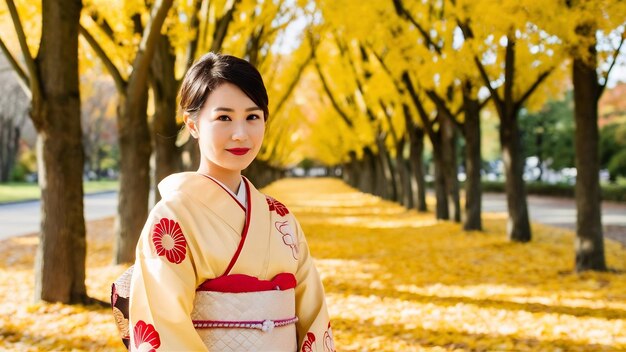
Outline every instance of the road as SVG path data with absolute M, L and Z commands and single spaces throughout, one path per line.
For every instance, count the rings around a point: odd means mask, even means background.
M 40 201 L 32 201 L 23 203 L 0 205 L 0 240 L 8 237 L 38 232 L 40 219 Z M 530 195 L 528 201 L 531 221 L 538 222 L 550 225 L 574 229 L 576 221 L 575 203 L 573 199 L 537 196 Z M 602 218 L 606 236 L 618 240 L 626 246 L 626 204 L 604 202 L 602 209 Z M 87 221 L 99 219 L 115 215 L 117 202 L 117 192 L 107 192 L 85 196 L 85 212 Z M 483 212 L 506 212 L 506 200 L 504 194 L 485 193 L 483 197 Z
M 527 199 L 530 217 L 532 222 L 537 222 L 553 226 L 562 227 L 572 229 L 576 229 L 576 205 L 574 199 L 564 198 L 529 195 Z M 622 203 L 608 202 L 603 202 L 602 207 L 602 222 L 604 229 L 604 235 L 620 242 L 626 247 L 626 204 Z M 507 212 L 507 207 L 505 194 L 487 193 L 483 194 L 482 205 L 483 212 Z
M 28 201 L 28 202 L 5 204 L 0 205 L 0 240 L 14 236 L 28 234 L 38 232 L 41 220 L 40 211 L 40 201 Z M 115 215 L 117 204 L 117 192 L 109 191 L 85 196 L 85 200 L 84 204 L 85 210 L 85 216 L 87 221 L 99 219 Z

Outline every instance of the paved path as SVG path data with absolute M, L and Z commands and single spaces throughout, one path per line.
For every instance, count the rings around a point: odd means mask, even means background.
M 528 197 L 529 210 L 531 221 L 561 227 L 572 229 L 576 229 L 576 207 L 574 199 L 530 195 Z M 605 237 L 611 238 L 617 240 L 626 246 L 626 204 L 611 202 L 604 202 L 602 206 L 602 220 Z M 507 208 L 505 194 L 487 193 L 483 195 L 482 205 L 485 212 L 506 212 Z
M 40 211 L 40 201 L 30 201 L 26 202 L 0 205 L 0 240 L 14 236 L 38 232 L 41 220 Z M 117 192 L 109 191 L 85 196 L 85 213 L 87 221 L 99 219 L 115 215 L 117 204 Z
M 40 201 L 33 201 L 24 203 L 0 205 L 0 240 L 13 236 L 37 232 L 39 228 L 40 218 Z M 531 220 L 550 225 L 574 229 L 576 221 L 575 203 L 573 199 L 537 196 L 528 196 Z M 626 204 L 604 202 L 602 212 L 603 224 L 605 228 L 605 236 L 618 240 L 626 246 Z M 116 191 L 96 194 L 85 196 L 86 221 L 112 216 L 116 214 L 117 195 Z M 483 212 L 506 212 L 506 202 L 504 194 L 487 193 L 483 195 Z

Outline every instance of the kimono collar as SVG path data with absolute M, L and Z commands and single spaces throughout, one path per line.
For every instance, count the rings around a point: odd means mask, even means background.
M 173 174 L 162 180 L 159 184 L 159 190 L 163 199 L 180 197 L 181 193 L 187 199 L 191 200 L 194 203 L 188 203 L 189 211 L 200 210 L 199 205 L 204 206 L 226 222 L 235 232 L 239 233 L 243 230 L 246 218 L 246 208 L 236 200 L 236 197 L 210 178 L 195 172 L 183 172 Z
M 247 193 L 243 178 L 241 178 L 238 190 L 236 194 L 229 189 L 225 184 L 213 177 L 209 175 L 203 175 L 211 179 L 216 182 L 230 194 L 245 208 L 247 205 L 246 197 L 247 199 Z

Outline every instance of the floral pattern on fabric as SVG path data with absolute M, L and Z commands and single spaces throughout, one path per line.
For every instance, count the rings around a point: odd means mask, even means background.
M 315 336 L 312 332 L 308 332 L 306 338 L 303 343 L 302 346 L 302 352 L 314 352 L 317 350 L 315 340 Z
M 276 228 L 282 236 L 283 242 L 285 245 L 291 248 L 292 254 L 294 259 L 298 260 L 298 245 L 297 241 L 289 224 L 288 221 L 279 221 L 274 223 Z
M 180 264 L 185 259 L 186 253 L 186 247 L 187 243 L 179 224 L 173 220 L 165 218 L 162 218 L 154 227 L 152 235 L 152 241 L 159 256 L 165 256 L 169 262 L 176 264 Z
M 323 340 L 324 346 L 324 352 L 336 352 L 331 326 L 329 321 L 328 327 L 325 333 L 324 334 Z
M 141 320 L 134 326 L 134 345 L 137 350 L 142 344 L 147 343 L 151 348 L 147 351 L 151 352 L 155 352 L 161 344 L 160 337 L 158 333 L 152 324 L 148 324 Z
M 271 197 L 266 195 L 266 199 L 269 206 L 269 211 L 274 211 L 281 216 L 285 216 L 285 215 L 289 214 L 289 211 L 286 206 L 285 207 L 282 203 Z

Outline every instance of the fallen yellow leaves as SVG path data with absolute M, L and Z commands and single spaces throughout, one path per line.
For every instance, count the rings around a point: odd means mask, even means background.
M 574 234 L 570 231 L 538 225 L 533 225 L 534 241 L 527 244 L 510 243 L 505 239 L 505 214 L 484 214 L 485 232 L 462 232 L 460 225 L 448 222 L 436 222 L 431 214 L 419 214 L 370 196 L 360 195 L 337 180 L 318 179 L 314 180 L 285 180 L 264 189 L 286 204 L 301 221 L 325 284 L 337 345 L 342 351 L 404 351 L 433 350 L 514 351 L 537 350 L 559 351 L 626 350 L 626 275 L 610 273 L 573 274 L 574 252 Z M 620 244 L 606 241 L 607 261 L 612 268 L 626 271 L 626 251 Z M 364 197 L 361 206 L 355 198 L 355 194 Z M 310 204 L 323 204 L 323 209 Z
M 626 350 L 626 275 L 613 273 L 572 273 L 574 234 L 570 231 L 535 224 L 533 242 L 526 244 L 509 243 L 505 235 L 505 218 L 500 214 L 484 214 L 485 232 L 463 232 L 458 224 L 436 221 L 431 213 L 421 214 L 355 191 L 339 181 L 331 179 L 289 179 L 270 185 L 264 191 L 285 203 L 298 217 L 304 229 L 324 282 L 338 351 L 565 351 Z M 32 262 L 37 241 L 34 235 L 2 241 L 0 249 L 0 349 L 43 351 L 48 350 L 124 350 L 117 336 L 110 309 L 56 304 L 32 304 L 33 286 Z M 110 284 L 125 268 L 110 265 L 112 241 L 112 219 L 89 223 L 87 283 L 89 294 L 101 300 L 108 300 Z M 615 269 L 626 270 L 626 249 L 614 242 L 606 241 L 607 264 Z

